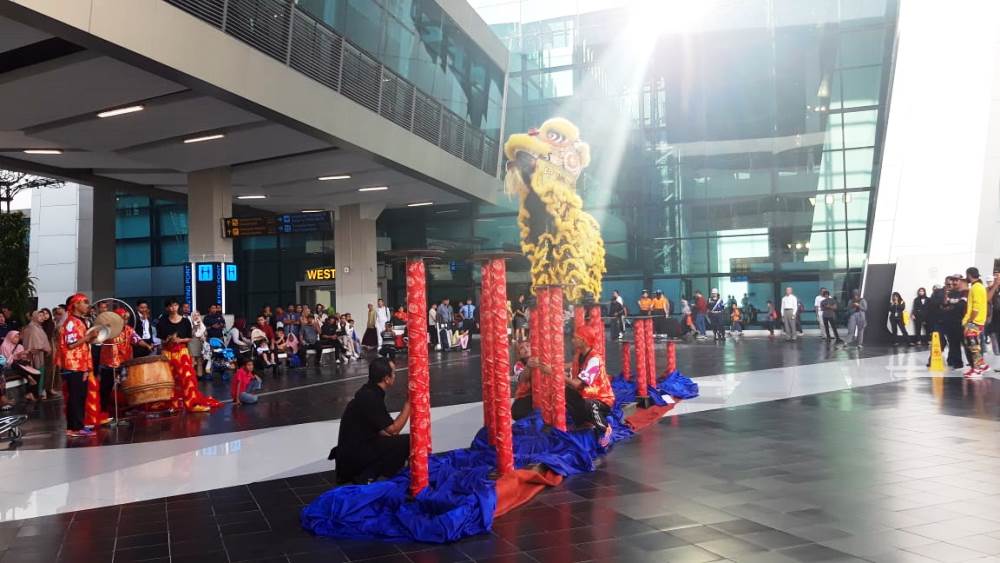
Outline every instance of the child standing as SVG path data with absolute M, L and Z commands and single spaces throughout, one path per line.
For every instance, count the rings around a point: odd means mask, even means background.
M 253 359 L 246 359 L 241 365 L 234 376 L 231 385 L 231 393 L 234 405 L 238 406 L 242 404 L 255 404 L 258 400 L 257 392 L 262 388 L 262 379 L 253 372 Z
M 737 336 L 741 336 L 743 331 L 742 322 L 742 317 L 741 312 L 737 304 L 733 303 L 731 306 L 731 334 Z

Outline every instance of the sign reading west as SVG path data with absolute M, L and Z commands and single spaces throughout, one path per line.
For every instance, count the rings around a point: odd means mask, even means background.
M 307 281 L 335 280 L 336 271 L 335 268 L 321 267 L 307 269 L 305 272 L 305 277 Z

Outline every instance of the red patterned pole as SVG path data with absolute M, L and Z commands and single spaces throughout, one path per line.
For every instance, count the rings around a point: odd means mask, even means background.
M 602 361 L 606 366 L 606 346 L 604 324 L 601 315 L 601 308 L 599 304 L 597 304 L 590 307 L 590 325 L 595 334 L 599 335 L 597 345 L 598 353 Z
M 429 484 L 428 456 L 431 449 L 430 393 L 429 380 L 427 318 L 426 279 L 425 265 L 422 256 L 409 256 L 406 262 L 406 279 L 408 318 L 407 329 L 411 345 L 408 350 L 408 387 L 411 410 L 410 429 L 410 495 L 415 497 Z
M 514 472 L 514 462 L 512 444 L 510 378 L 509 380 L 510 367 L 509 346 L 506 333 L 507 321 L 506 265 L 503 258 L 495 257 L 488 262 L 491 273 L 491 290 L 490 305 L 492 309 L 491 320 L 491 328 L 493 335 L 491 348 L 494 356 L 494 427 L 495 435 L 494 444 L 497 454 L 497 469 L 501 475 Z
M 647 372 L 646 350 L 645 323 L 643 318 L 635 318 L 633 324 L 636 353 L 636 388 L 637 400 L 640 406 L 644 406 L 644 401 L 647 397 Z
M 542 343 L 541 334 L 542 330 L 541 325 L 542 313 L 541 306 L 541 290 L 538 290 L 535 305 L 530 309 L 529 326 L 529 341 L 531 349 L 531 356 L 542 361 Z M 532 401 L 534 409 L 538 409 L 542 411 L 543 422 L 546 420 L 545 400 L 546 390 L 539 368 L 532 368 L 531 375 Z
M 651 387 L 655 387 L 657 374 L 653 322 L 652 318 L 647 317 L 644 321 L 645 325 L 644 332 L 646 339 L 647 367 L 647 378 L 648 383 Z
M 667 341 L 667 376 L 673 374 L 676 370 L 676 347 L 674 341 Z
M 632 379 L 631 368 L 631 345 L 627 342 L 622 342 L 622 370 L 623 376 L 626 381 L 630 381 Z
M 489 443 L 494 444 L 495 413 L 494 404 L 494 381 L 497 376 L 494 352 L 494 332 L 492 328 L 494 311 L 492 304 L 492 293 L 491 289 L 494 283 L 492 279 L 492 272 L 488 263 L 484 263 L 481 269 L 482 278 L 481 282 L 480 331 L 482 348 L 481 363 L 481 382 L 484 422 Z
M 563 375 L 565 367 L 565 354 L 563 322 L 563 289 L 559 286 L 552 286 L 550 290 L 549 311 L 549 332 L 551 332 L 551 342 L 549 350 L 551 360 L 549 364 L 553 369 L 553 373 L 549 377 L 552 393 L 552 426 L 561 431 L 566 431 L 566 414 L 565 387 Z
M 577 330 L 586 326 L 586 318 L 585 320 L 586 310 L 584 304 L 577 304 L 574 308 L 574 332 Z
M 538 319 L 537 325 L 539 346 L 538 356 L 542 364 L 554 368 L 551 364 L 551 337 L 549 323 L 549 311 L 551 307 L 551 295 L 549 287 L 538 287 L 536 293 L 538 306 L 536 312 Z M 553 400 L 550 382 L 550 376 L 540 371 L 542 419 L 546 425 L 552 425 Z

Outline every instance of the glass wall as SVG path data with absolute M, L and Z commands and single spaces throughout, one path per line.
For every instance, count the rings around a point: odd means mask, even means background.
M 503 98 L 504 74 L 440 7 L 434 0 L 297 0 L 298 6 L 335 30 L 421 90 L 437 99 L 445 107 L 494 140 L 499 139 Z
M 167 297 L 182 295 L 183 264 L 187 259 L 187 237 L 188 231 L 186 206 L 179 202 L 152 199 L 146 196 L 119 194 L 116 199 L 116 296 L 133 302 L 140 299 L 149 300 L 154 310 L 158 310 L 161 301 Z
M 639 5 L 655 10 L 660 3 L 618 3 L 623 6 L 605 11 L 606 3 L 585 1 L 471 0 L 511 50 L 505 131 L 525 131 L 558 114 L 573 120 L 591 146 L 593 161 L 577 183 L 586 207 L 600 222 L 606 243 L 608 272 L 604 290 L 621 288 L 631 302 L 643 287 L 661 288 L 673 300 L 713 288 L 761 308 L 790 285 L 808 304 L 823 286 L 842 296 L 858 286 L 865 258 L 870 212 L 878 167 L 896 12 L 896 1 L 696 0 L 661 4 L 689 7 L 698 17 L 671 31 L 669 14 L 631 12 Z M 448 215 L 448 210 L 412 212 L 407 217 L 421 217 L 427 232 L 440 232 L 440 240 L 425 239 L 456 257 L 472 250 L 518 246 L 514 200 Z M 637 36 L 632 26 L 644 18 L 658 23 L 642 27 L 650 36 Z M 424 238 L 411 234 L 405 241 L 393 236 L 394 247 Z M 442 227 L 461 214 L 462 228 Z

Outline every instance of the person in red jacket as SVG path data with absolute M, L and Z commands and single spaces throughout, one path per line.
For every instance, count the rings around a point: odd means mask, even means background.
M 91 307 L 88 297 L 80 292 L 67 299 L 67 314 L 65 320 L 58 330 L 58 347 L 56 357 L 56 365 L 61 369 L 65 387 L 67 435 L 71 437 L 88 436 L 92 435 L 92 430 L 85 428 L 85 419 L 97 417 L 93 414 L 86 414 L 99 411 L 99 386 L 93 374 L 93 358 L 90 345 L 96 340 L 97 332 L 88 330 L 90 325 L 86 319 Z
M 231 383 L 231 394 L 234 405 L 237 406 L 244 404 L 253 404 L 257 403 L 258 399 L 256 392 L 260 390 L 262 386 L 262 379 L 253 372 L 254 365 L 253 358 L 247 358 L 236 372 Z

